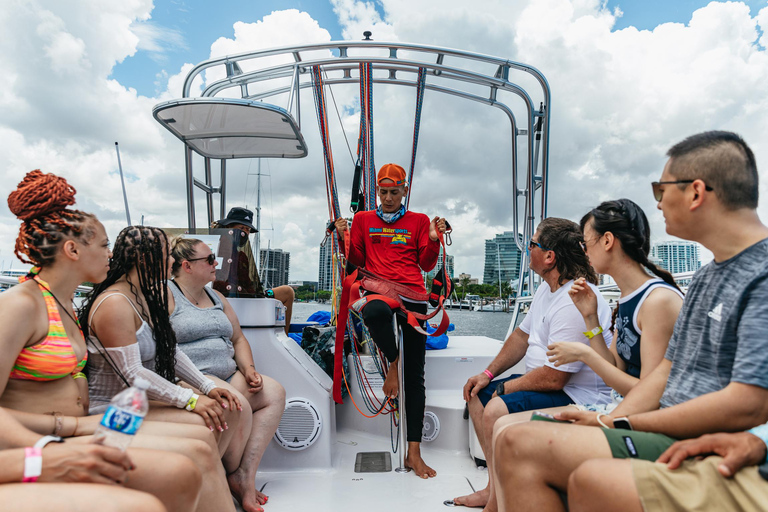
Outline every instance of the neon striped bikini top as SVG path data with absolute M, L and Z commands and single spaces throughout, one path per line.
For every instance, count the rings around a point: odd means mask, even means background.
M 49 327 L 47 336 L 39 343 L 23 348 L 16 360 L 10 374 L 11 379 L 42 381 L 51 381 L 80 372 L 87 362 L 87 350 L 84 358 L 79 362 L 65 330 L 55 299 L 47 283 L 38 276 L 39 268 L 35 267 L 31 270 L 29 275 L 19 278 L 20 283 L 32 279 L 36 281 L 42 293 L 47 308 L 48 322 Z

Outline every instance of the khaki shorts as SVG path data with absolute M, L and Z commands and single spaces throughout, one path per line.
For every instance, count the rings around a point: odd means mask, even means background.
M 639 460 L 631 460 L 634 477 L 638 492 L 645 511 L 758 511 L 768 509 L 768 482 L 759 475 L 755 465 L 741 470 L 732 478 L 725 478 L 717 471 L 717 466 L 723 459 L 718 456 L 711 456 L 701 461 L 689 460 L 676 470 L 668 470 L 664 464 Z

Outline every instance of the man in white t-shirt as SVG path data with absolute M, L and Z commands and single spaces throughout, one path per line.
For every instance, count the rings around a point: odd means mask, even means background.
M 585 321 L 567 293 L 574 279 L 585 277 L 597 296 L 600 325 L 609 326 L 611 319 L 611 310 L 595 286 L 597 277 L 580 245 L 583 239 L 580 227 L 572 221 L 558 218 L 548 218 L 541 222 L 529 245 L 530 266 L 544 281 L 536 291 L 529 312 L 521 324 L 507 338 L 499 353 L 484 372 L 469 378 L 463 390 L 474 427 L 486 457 L 489 470 L 492 466 L 491 444 L 494 422 L 507 414 L 569 405 L 606 404 L 610 402 L 610 389 L 585 363 L 577 362 L 556 366 L 549 362 L 546 354 L 548 345 L 557 341 L 573 341 L 587 344 L 593 332 L 585 333 Z M 490 481 L 488 486 L 472 494 L 454 499 L 455 504 L 473 507 L 486 507 L 490 494 Z M 493 379 L 521 361 L 522 357 L 526 357 L 526 373 L 503 379 Z M 607 331 L 603 334 L 607 344 L 611 343 L 611 333 Z

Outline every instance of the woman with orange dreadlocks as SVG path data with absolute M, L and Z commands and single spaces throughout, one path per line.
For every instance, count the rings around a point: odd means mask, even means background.
M 181 455 L 131 447 L 125 455 L 117 449 L 87 444 L 90 437 L 71 438 L 91 435 L 102 417 L 85 415 L 88 399 L 86 380 L 81 371 L 87 359 L 86 343 L 72 308 L 74 292 L 83 281 L 98 282 L 106 277 L 110 258 L 109 242 L 103 225 L 91 214 L 67 208 L 75 203 L 75 190 L 62 178 L 36 170 L 29 173 L 8 198 L 9 209 L 23 221 L 16 244 L 16 254 L 19 260 L 36 265 L 19 285 L 0 295 L 0 371 L 0 405 L 5 411 L 0 416 L 0 447 L 4 466 L 0 476 L 0 501 L 5 504 L 24 503 L 20 508 L 37 510 L 56 502 L 58 510 L 76 510 L 82 505 L 67 499 L 92 500 L 96 504 L 123 499 L 145 504 L 153 510 L 185 511 L 195 509 L 201 484 L 201 472 L 194 466 L 210 465 L 211 454 L 204 458 L 208 446 L 204 441 L 154 437 L 146 434 L 157 427 L 145 426 L 133 444 L 137 447 L 166 447 L 191 454 L 192 461 Z M 148 492 L 159 498 L 163 505 L 123 489 L 115 490 L 115 484 Z M 20 481 L 51 482 L 34 488 L 6 483 Z M 24 458 L 24 475 L 14 475 L 13 468 L 20 466 Z M 124 510 L 113 503 L 103 510 Z M 63 437 L 68 438 L 66 444 L 60 446 Z

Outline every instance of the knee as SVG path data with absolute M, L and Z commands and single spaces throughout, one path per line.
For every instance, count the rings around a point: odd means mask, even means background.
M 505 403 L 500 397 L 496 397 L 489 401 L 483 411 L 483 423 L 486 429 L 492 429 L 497 420 L 503 416 L 507 415 L 509 413 Z
M 584 503 L 586 499 L 593 495 L 593 476 L 602 474 L 602 471 L 597 460 L 590 460 L 583 463 L 574 471 L 569 475 L 567 490 L 569 499 L 569 503 L 578 504 Z
M 203 473 L 207 473 L 215 469 L 220 462 L 218 451 L 205 442 L 197 440 L 188 440 L 184 450 L 185 455 L 191 459 L 194 463 Z
M 495 461 L 506 461 L 523 458 L 526 453 L 525 447 L 537 443 L 532 439 L 536 431 L 531 429 L 529 424 L 516 424 L 500 430 L 493 440 Z
M 161 501 L 153 495 L 145 493 L 137 493 L 129 500 L 115 503 L 118 512 L 134 512 L 138 510 L 144 512 L 166 512 L 167 510 Z

